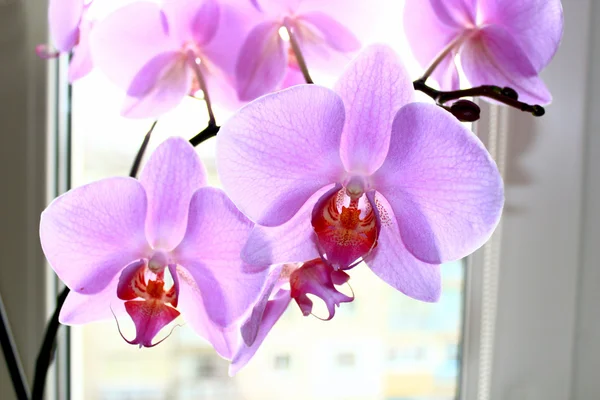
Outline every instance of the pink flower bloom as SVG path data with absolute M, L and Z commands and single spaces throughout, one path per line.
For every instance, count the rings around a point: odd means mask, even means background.
M 334 285 L 341 285 L 347 282 L 350 277 L 343 271 L 334 269 L 319 258 L 304 263 L 279 265 L 272 269 L 260 295 L 254 306 L 245 319 L 240 320 L 240 330 L 233 330 L 230 339 L 237 348 L 231 361 L 230 375 L 234 375 L 250 361 L 274 325 L 282 315 L 292 300 L 296 301 L 305 316 L 311 314 L 313 303 L 306 294 L 312 294 L 320 298 L 324 301 L 329 313 L 327 320 L 333 319 L 335 312 L 335 307 L 343 303 L 353 301 L 353 297 L 347 296 L 337 290 Z
M 415 56 L 424 67 L 430 64 L 445 48 L 450 50 L 432 74 L 443 90 L 454 90 L 459 88 L 459 79 L 454 57 L 459 53 L 462 69 L 471 86 L 487 85 L 506 86 L 517 90 L 521 101 L 532 103 L 547 104 L 551 101 L 551 95 L 539 75 L 555 54 L 562 36 L 563 26 L 562 8 L 560 0 L 406 0 L 404 15 L 405 31 Z
M 112 311 L 117 317 L 129 314 L 136 326 L 136 336 L 129 343 L 150 347 L 154 336 L 181 313 L 197 333 L 209 340 L 221 355 L 231 358 L 232 352 L 224 335 L 225 328 L 246 312 L 260 292 L 267 273 L 250 271 L 249 266 L 241 261 L 239 255 L 252 226 L 251 222 L 241 214 L 220 190 L 207 187 L 204 168 L 191 145 L 181 138 L 170 138 L 152 154 L 139 180 L 126 177 L 107 178 L 72 190 L 54 200 L 42 214 L 40 228 L 41 245 L 51 266 L 71 291 L 61 311 L 60 322 L 67 324 L 80 324 L 112 318 Z
M 253 264 L 267 265 L 308 260 L 321 256 L 336 268 L 349 269 L 363 259 L 375 274 L 410 297 L 434 302 L 440 294 L 439 264 L 464 257 L 479 247 L 488 239 L 499 220 L 503 204 L 503 184 L 495 164 L 477 137 L 447 112 L 434 105 L 411 102 L 414 92 L 411 81 L 394 53 L 384 46 L 373 46 L 361 53 L 341 76 L 334 91 L 315 85 L 300 85 L 256 100 L 240 110 L 222 128 L 217 138 L 217 159 L 220 176 L 225 190 L 242 212 L 261 225 L 254 229 L 241 257 Z
M 236 67 L 236 84 L 239 100 L 247 101 L 277 89 L 304 83 L 304 78 L 300 72 L 298 62 L 289 44 L 279 33 L 287 28 L 294 35 L 304 55 L 312 67 L 312 62 L 320 59 L 328 61 L 327 69 L 337 71 L 340 67 L 340 62 L 335 62 L 335 53 L 342 54 L 352 53 L 360 49 L 360 43 L 353 33 L 340 22 L 323 11 L 323 2 L 315 2 L 292 0 L 265 0 L 253 3 L 266 14 L 266 19 L 254 27 L 241 48 Z
M 50 34 L 56 50 L 55 52 L 49 52 L 45 45 L 41 45 L 37 46 L 36 51 L 40 57 L 45 58 L 57 57 L 62 53 L 73 53 L 70 61 L 68 75 L 71 83 L 85 76 L 92 70 L 93 66 L 89 46 L 89 36 L 95 22 L 86 19 L 85 15 L 92 2 L 86 2 L 83 0 L 50 0 L 48 12 L 48 18 Z
M 235 59 L 248 23 L 242 13 L 244 9 L 238 10 L 224 1 L 212 0 L 169 0 L 161 6 L 148 2 L 135 2 L 117 10 L 99 23 L 92 36 L 92 51 L 96 65 L 113 81 L 128 92 L 122 111 L 123 116 L 135 118 L 155 117 L 176 107 L 186 95 L 192 95 L 202 87 L 200 79 L 205 80 L 211 99 L 221 102 L 236 96 L 232 84 Z

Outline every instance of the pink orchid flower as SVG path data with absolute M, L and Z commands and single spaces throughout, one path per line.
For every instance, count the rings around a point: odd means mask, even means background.
M 478 138 L 446 111 L 431 104 L 411 103 L 414 91 L 408 75 L 392 50 L 383 46 L 373 46 L 361 53 L 341 76 L 334 91 L 315 85 L 301 85 L 259 98 L 238 111 L 222 128 L 217 138 L 217 165 L 225 191 L 242 212 L 258 223 L 242 253 L 242 258 L 251 263 L 263 265 L 309 260 L 321 256 L 338 269 L 349 269 L 362 260 L 382 279 L 408 296 L 425 301 L 436 301 L 440 293 L 439 264 L 464 257 L 485 243 L 498 223 L 503 205 L 503 183 L 495 164 Z
M 154 346 L 153 339 L 161 329 L 170 323 L 181 313 L 196 332 L 211 342 L 222 356 L 230 358 L 233 354 L 225 337 L 225 328 L 245 313 L 258 296 L 266 276 L 265 272 L 253 272 L 240 259 L 240 252 L 253 224 L 238 211 L 221 190 L 206 187 L 206 173 L 192 146 L 181 138 L 171 138 L 160 145 L 150 158 L 138 180 L 127 177 L 108 178 L 72 190 L 55 199 L 42 214 L 40 228 L 42 248 L 52 268 L 71 290 L 61 311 L 60 322 L 67 324 L 82 324 L 128 314 L 136 325 L 136 337 L 128 343 L 146 347 Z
M 404 15 L 404 29 L 416 58 L 424 67 L 431 64 L 435 69 L 431 73 L 443 90 L 454 90 L 459 88 L 459 76 L 454 57 L 460 54 L 460 63 L 466 77 L 472 86 L 491 85 L 514 88 L 518 93 L 521 101 L 532 103 L 549 104 L 552 97 L 539 75 L 555 54 L 562 36 L 563 28 L 563 14 L 560 0 L 406 0 Z
M 90 34 L 95 22 L 85 19 L 86 12 L 93 2 L 90 1 L 86 3 L 84 0 L 49 0 L 48 17 L 50 35 L 57 51 L 49 51 L 44 44 L 37 46 L 36 51 L 39 56 L 43 58 L 53 58 L 65 53 L 72 53 L 69 66 L 68 77 L 71 83 L 85 76 L 92 70 L 93 66 L 90 52 L 89 41 Z
M 309 61 L 324 60 L 328 62 L 325 68 L 336 71 L 340 69 L 340 61 L 335 59 L 335 53 L 342 54 L 352 53 L 360 49 L 360 42 L 350 30 L 336 19 L 323 11 L 323 2 L 291 0 L 265 0 L 252 3 L 265 13 L 266 18 L 250 31 L 240 51 L 236 66 L 236 84 L 239 100 L 248 101 L 277 89 L 284 88 L 306 82 L 300 70 L 299 62 L 290 45 L 290 40 L 296 40 L 303 54 Z M 318 64 L 323 68 L 323 63 Z
M 307 294 L 315 295 L 323 300 L 328 310 L 329 314 L 325 321 L 333 318 L 335 314 L 335 307 L 346 302 L 350 302 L 354 299 L 338 291 L 335 286 L 347 283 L 350 277 L 343 271 L 334 269 L 321 259 L 319 258 L 303 263 L 278 265 L 272 269 L 260 295 L 254 306 L 245 319 L 240 320 L 240 329 L 232 331 L 231 346 L 237 348 L 231 361 L 229 372 L 232 377 L 250 361 L 274 325 L 283 314 L 292 300 L 296 301 L 302 312 L 306 316 L 312 313 L 313 304 Z
M 98 24 L 92 36 L 92 51 L 96 65 L 115 83 L 127 91 L 127 96 L 121 113 L 126 117 L 137 118 L 155 117 L 174 108 L 188 95 L 193 95 L 201 89 L 206 100 L 209 96 L 219 102 L 235 97 L 235 91 L 232 85 L 235 56 L 250 22 L 243 16 L 243 8 L 239 10 L 222 0 L 170 0 L 160 5 L 148 2 L 135 2 L 118 9 Z

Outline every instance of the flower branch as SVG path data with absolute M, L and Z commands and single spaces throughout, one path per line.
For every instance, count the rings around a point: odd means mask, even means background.
M 203 97 L 206 104 L 207 111 L 209 116 L 209 125 L 216 125 L 216 120 L 213 112 L 211 99 L 208 92 L 205 78 L 200 67 L 202 61 L 192 51 L 188 51 L 187 55 L 189 63 L 192 67 L 199 86 L 203 93 Z
M 420 79 L 413 82 L 414 89 L 424 93 L 436 101 L 438 105 L 448 109 L 444 104 L 453 100 L 458 100 L 467 97 L 484 97 L 489 98 L 525 112 L 527 112 L 537 117 L 545 115 L 545 109 L 539 105 L 531 105 L 518 100 L 518 93 L 513 89 L 509 87 L 502 88 L 497 86 L 489 85 L 484 85 L 461 90 L 447 91 L 439 91 L 427 85 L 424 80 Z
M 22 366 L 18 357 L 17 351 L 13 336 L 9 325 L 7 315 L 0 295 L 0 342 L 5 358 L 7 368 L 9 372 L 16 395 L 18 400 L 27 400 L 29 397 L 29 390 Z
M 195 147 L 207 140 L 211 138 L 216 136 L 220 129 L 219 125 L 209 123 L 207 127 L 195 136 L 189 140 L 190 144 Z
M 55 310 L 49 322 L 48 322 L 43 342 L 37 357 L 35 371 L 33 386 L 33 390 L 31 399 L 34 400 L 42 399 L 44 391 L 48 369 L 54 358 L 56 346 L 55 345 L 57 334 L 60 327 L 59 317 L 60 311 L 70 291 L 69 287 L 65 287 L 58 297 Z
M 304 57 L 301 51 L 300 46 L 297 39 L 289 18 L 284 18 L 284 26 L 288 34 L 289 38 L 289 42 L 293 53 L 298 63 L 300 69 L 307 84 L 312 84 L 314 83 L 311 77 Z

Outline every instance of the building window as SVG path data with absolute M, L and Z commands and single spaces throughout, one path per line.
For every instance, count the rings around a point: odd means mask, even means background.
M 291 358 L 289 354 L 280 354 L 275 356 L 274 361 L 274 369 L 277 370 L 288 370 L 290 367 L 291 362 Z

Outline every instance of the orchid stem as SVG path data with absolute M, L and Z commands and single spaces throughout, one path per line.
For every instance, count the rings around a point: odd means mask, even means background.
M 461 46 L 464 41 L 470 36 L 471 32 L 470 30 L 467 30 L 462 33 L 456 37 L 446 45 L 435 58 L 423 74 L 418 80 L 425 82 L 432 74 L 439 65 L 452 51 Z
M 155 120 L 152 124 L 149 130 L 145 136 L 143 141 L 137 153 L 131 168 L 129 176 L 132 177 L 136 177 L 144 154 L 146 150 L 150 140 L 152 133 L 154 129 L 157 124 L 158 120 Z
M 518 101 L 515 97 L 506 93 L 517 93 L 508 87 L 503 89 L 497 86 L 485 85 L 461 90 L 451 91 L 439 91 L 428 86 L 424 80 L 420 79 L 413 82 L 414 89 L 424 93 L 436 101 L 440 106 L 449 101 L 467 97 L 486 97 L 495 100 L 504 104 L 539 117 L 544 115 L 545 111 L 543 107 L 539 105 L 532 105 Z
M 209 124 L 206 128 L 196 135 L 189 140 L 190 144 L 195 147 L 207 140 L 211 138 L 216 136 L 220 129 L 219 125 L 211 125 Z
M 300 49 L 299 44 L 288 19 L 286 18 L 284 21 L 284 26 L 288 34 L 289 38 L 290 45 L 302 73 L 307 84 L 312 84 L 314 83 L 311 77 L 304 57 Z
M 203 93 L 204 99 L 209 117 L 209 125 L 216 125 L 216 120 L 213 112 L 211 100 L 208 92 L 207 87 L 206 81 L 200 67 L 201 60 L 191 50 L 187 52 L 188 60 L 192 66 L 199 85 Z
M 1 296 L 0 297 L 0 342 L 12 382 L 16 395 L 18 400 L 29 400 L 29 390 L 22 366 L 10 327 L 7 315 Z
M 47 326 L 43 342 L 37 357 L 33 385 L 32 400 L 42 400 L 45 386 L 47 373 L 54 356 L 56 336 L 60 327 L 59 318 L 60 311 L 65 300 L 70 291 L 69 287 L 65 287 L 58 297 L 55 310 Z

